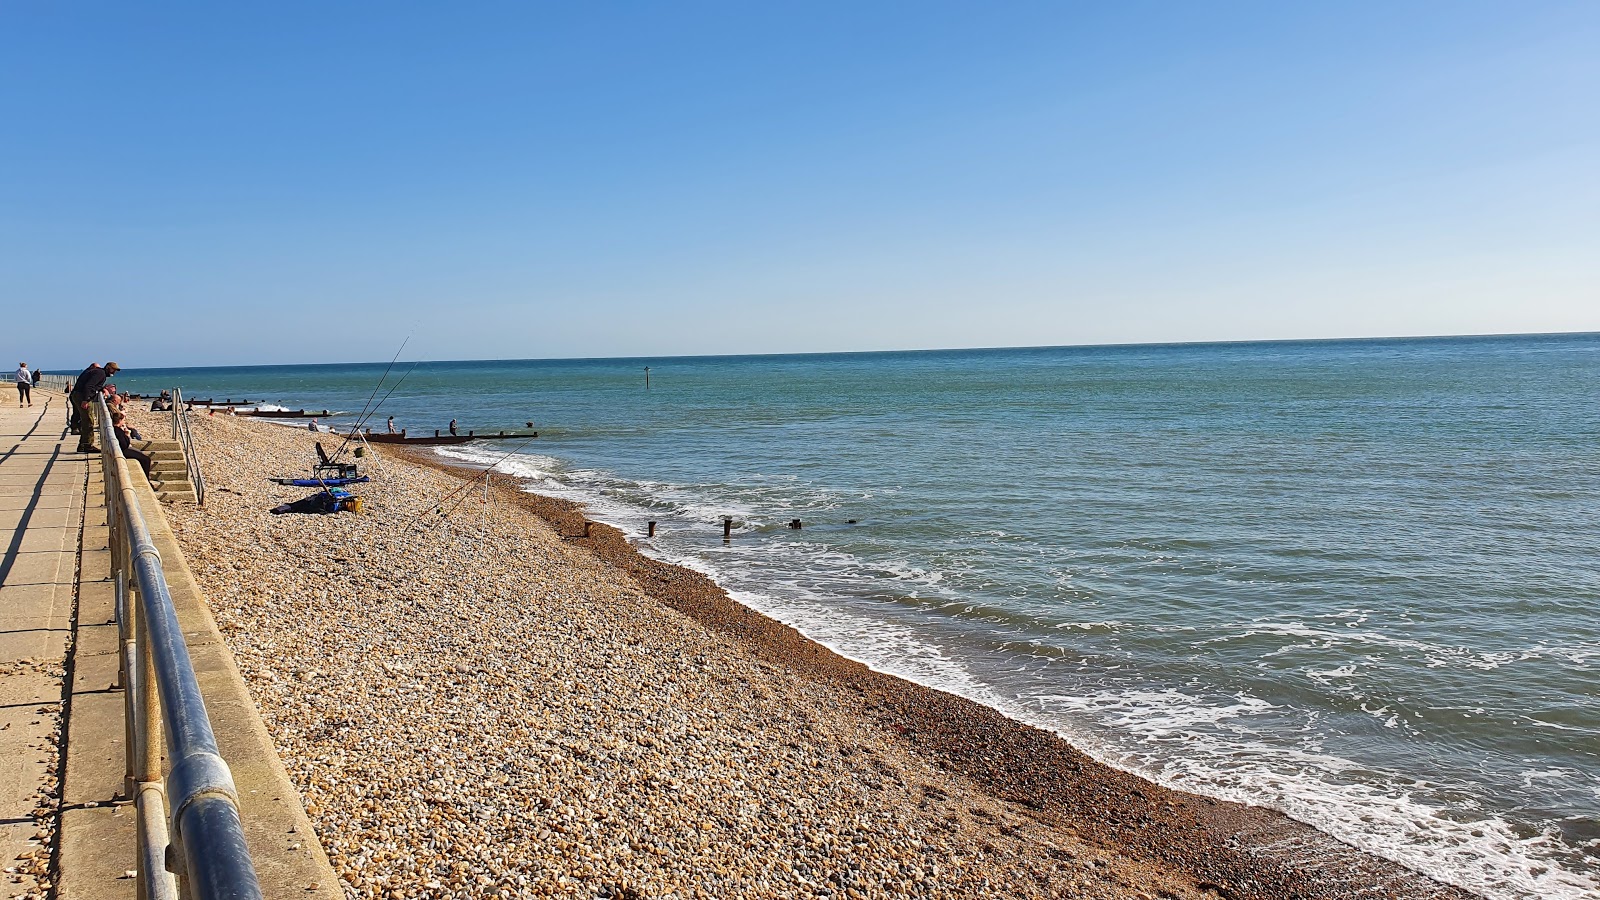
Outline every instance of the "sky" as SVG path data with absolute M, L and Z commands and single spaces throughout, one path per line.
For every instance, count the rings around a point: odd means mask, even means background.
M 51 371 L 111 358 L 133 367 L 387 360 L 408 336 L 407 357 L 433 359 L 596 357 L 1600 330 L 1600 3 L 987 2 L 150 3 L 2 0 L 0 29 L 0 352 Z

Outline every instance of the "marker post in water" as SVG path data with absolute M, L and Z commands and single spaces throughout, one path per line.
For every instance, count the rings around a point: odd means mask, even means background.
M 731 542 L 731 532 L 733 519 L 730 515 L 723 517 L 723 538 L 725 543 Z

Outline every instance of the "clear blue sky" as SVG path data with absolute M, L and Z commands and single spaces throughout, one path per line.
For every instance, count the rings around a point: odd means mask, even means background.
M 0 5 L 0 352 L 52 369 L 112 358 L 136 366 L 387 359 L 409 334 L 408 358 L 619 356 L 1600 329 L 1600 3 L 822 3 L 152 3 L 10 0 Z

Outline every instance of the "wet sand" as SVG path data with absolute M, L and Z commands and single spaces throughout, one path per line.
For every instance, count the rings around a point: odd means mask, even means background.
M 364 499 L 362 514 L 270 516 L 266 509 L 309 492 L 270 484 L 268 476 L 308 473 L 315 435 L 246 419 L 199 416 L 195 423 L 212 492 L 206 508 L 173 506 L 168 513 L 351 896 L 629 896 L 633 897 L 962 896 L 999 891 L 1026 897 L 1465 897 L 1470 895 L 1357 851 L 1276 812 L 1168 790 L 1090 759 L 1057 736 L 1010 720 L 979 704 L 867 669 L 736 603 L 703 575 L 644 557 L 618 530 L 595 523 L 586 539 L 581 508 L 495 481 L 486 511 L 481 480 L 469 496 L 460 489 L 478 473 L 449 466 L 427 449 L 378 446 L 383 472 L 353 490 Z

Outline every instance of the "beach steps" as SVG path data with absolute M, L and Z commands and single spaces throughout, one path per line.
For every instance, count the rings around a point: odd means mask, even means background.
M 160 501 L 166 503 L 182 501 L 191 503 L 196 502 L 196 493 L 189 476 L 187 464 L 179 442 L 172 440 L 151 440 L 134 443 L 141 450 L 150 455 L 152 462 L 150 479 L 152 487 Z

